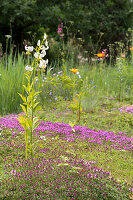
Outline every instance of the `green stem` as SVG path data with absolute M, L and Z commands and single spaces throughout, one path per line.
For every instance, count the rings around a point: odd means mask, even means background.
M 26 130 L 25 131 L 25 141 L 26 145 L 25 150 L 25 160 L 27 160 L 27 156 L 28 144 L 28 138 Z
M 31 100 L 32 108 L 31 107 L 32 111 L 31 118 L 32 122 L 31 133 L 30 144 L 31 154 L 31 158 L 33 158 L 33 152 L 32 141 L 33 137 L 32 139 L 33 126 L 33 99 Z
M 122 86 L 122 80 L 120 76 L 120 89 L 119 98 L 119 102 L 121 102 L 121 98 Z
M 79 103 L 78 116 L 78 122 L 80 122 L 80 113 L 81 101 L 81 97 L 79 97 Z
M 78 122 L 80 122 L 80 105 L 79 103 L 78 115 Z
M 32 141 L 32 132 L 31 132 L 30 145 L 31 157 L 32 158 L 33 158 L 33 154 Z

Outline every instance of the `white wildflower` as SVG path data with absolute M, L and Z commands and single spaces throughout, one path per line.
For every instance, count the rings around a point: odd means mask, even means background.
M 40 139 L 45 140 L 46 140 L 46 137 L 44 136 L 40 136 Z
M 48 41 L 46 39 L 45 44 L 47 48 L 48 46 Z
M 42 59 L 46 54 L 46 52 L 41 52 L 39 58 Z
M 42 53 L 36 52 L 34 55 L 35 58 L 40 60 L 41 59 L 46 55 L 46 52 L 40 52 Z
M 25 46 L 25 50 L 29 52 L 32 52 L 33 50 L 33 46 Z
M 81 77 L 80 75 L 79 72 L 76 72 L 76 74 L 77 74 L 80 79 Z
M 25 68 L 27 71 L 33 71 L 33 68 L 32 67 L 27 65 Z
M 37 45 L 38 46 L 40 46 L 40 40 L 38 40 Z
M 44 47 L 46 46 L 42 46 L 42 47 L 39 48 L 43 51 L 41 52 L 44 52 L 50 48 L 48 46 Z
M 47 36 L 45 32 L 44 36 L 44 40 L 46 40 Z
M 46 60 L 40 60 L 39 68 L 46 68 L 48 63 L 48 59 Z
M 39 58 L 40 53 L 39 52 L 35 52 L 37 53 L 34 53 L 34 57 L 37 58 Z

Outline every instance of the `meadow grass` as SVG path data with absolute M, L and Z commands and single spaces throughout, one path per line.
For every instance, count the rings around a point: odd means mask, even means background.
M 109 132 L 113 132 L 117 135 L 125 133 L 127 137 L 131 138 L 133 134 L 132 128 L 133 124 L 133 118 L 132 114 L 125 112 L 120 112 L 120 109 L 123 103 L 116 102 L 116 100 L 109 99 L 105 99 L 105 101 L 101 103 L 102 104 L 97 107 L 93 108 L 94 109 L 89 111 L 91 112 L 81 112 L 81 118 L 80 122 L 77 121 L 77 117 L 76 113 L 73 113 L 69 106 L 69 102 L 64 102 L 64 105 L 52 110 L 52 113 L 48 113 L 45 118 L 45 120 L 50 121 L 59 122 L 61 123 L 62 121 L 68 124 L 72 124 L 71 123 L 85 127 L 89 127 L 91 130 L 95 130 L 99 131 L 101 130 Z M 109 170 L 113 171 L 113 175 L 118 179 L 124 180 L 124 177 L 128 177 L 128 179 L 131 183 L 133 174 L 132 167 L 132 150 L 130 153 L 124 150 L 118 149 L 120 150 L 114 150 L 116 149 L 111 150 L 111 151 L 105 148 L 105 151 L 100 152 L 100 151 L 94 144 L 94 148 L 92 152 L 91 151 L 91 150 L 85 142 L 81 141 L 77 144 L 76 152 L 73 152 L 79 154 L 80 158 L 91 158 L 99 163 L 99 167 L 102 166 L 105 170 Z M 108 147 L 112 144 L 111 143 L 105 143 Z M 127 162 L 127 156 L 129 160 Z M 118 172 L 121 171 L 120 175 Z M 93 144 L 92 147 L 93 149 Z M 122 159 L 124 158 L 125 160 Z
M 116 98 L 120 101 L 126 100 L 131 103 L 133 99 L 132 98 L 132 87 L 133 83 L 132 81 L 133 71 L 132 64 L 125 58 L 121 58 L 113 65 L 115 66 L 107 65 L 105 61 L 105 63 L 100 63 L 96 61 L 94 63 L 88 64 L 87 62 L 80 64 L 81 63 L 75 65 L 70 61 L 66 61 L 62 67 L 58 66 L 49 66 L 48 69 L 46 79 L 47 77 L 48 81 L 44 80 L 45 84 L 42 88 L 41 99 L 41 104 L 48 104 L 50 99 L 49 93 L 54 91 L 54 95 L 57 97 L 61 96 L 63 98 L 67 97 L 69 100 L 73 94 L 74 90 L 71 86 L 72 81 L 69 81 L 68 78 L 73 79 L 73 74 L 68 70 L 72 67 L 78 68 L 81 76 L 81 80 L 79 80 L 79 84 L 75 88 L 75 92 L 79 92 L 82 88 L 82 93 L 87 88 L 83 88 L 84 81 L 86 81 L 88 85 L 88 89 L 92 80 L 93 82 L 93 86 L 97 87 L 90 92 L 86 90 L 89 95 L 91 97 L 91 103 L 85 99 L 90 99 L 87 95 L 82 95 L 83 102 L 81 102 L 83 108 L 88 111 L 91 104 L 95 105 L 99 103 L 103 98 L 111 96 Z M 18 53 L 16 57 L 11 54 L 6 58 L 5 56 L 0 62 L 0 113 L 1 115 L 9 113 L 16 113 L 20 111 L 19 104 L 22 102 L 17 92 L 24 93 L 22 85 L 25 84 L 24 71 L 25 66 L 28 60 L 24 59 L 24 56 Z M 63 79 L 58 73 L 61 71 L 65 71 L 65 75 Z M 53 74 L 56 74 L 53 80 Z
M 75 135 L 80 137 L 79 126 L 88 127 L 93 133 L 93 130 L 99 131 L 103 130 L 109 132 L 113 132 L 117 135 L 125 137 L 125 136 L 132 137 L 132 126 L 128 120 L 130 114 L 126 113 L 120 113 L 118 106 L 114 101 L 112 111 L 110 109 L 110 105 L 106 103 L 106 107 L 100 106 L 92 112 L 88 113 L 81 113 L 81 121 L 76 123 L 73 129 L 69 125 L 65 124 L 75 121 L 77 116 L 70 110 L 68 101 L 63 101 L 62 106 L 58 106 L 50 112 L 45 112 L 45 120 L 41 127 L 36 130 L 34 134 L 34 159 L 30 161 L 30 159 L 24 162 L 24 135 L 23 130 L 16 119 L 17 115 L 8 115 L 0 119 L 0 123 L 3 128 L 1 131 L 1 187 L 2 187 L 1 194 L 1 199 L 8 199 L 12 198 L 17 199 L 29 199 L 27 198 L 39 199 L 43 198 L 48 199 L 88 199 L 88 197 L 91 199 L 130 199 L 131 193 L 124 189 L 125 187 L 123 184 L 123 192 L 128 195 L 121 194 L 121 196 L 113 194 L 114 186 L 107 182 L 114 176 L 113 181 L 122 184 L 128 183 L 128 188 L 131 188 L 133 171 L 132 170 L 132 149 L 128 150 L 121 148 L 116 149 L 111 147 L 114 142 L 104 140 L 102 144 L 97 144 L 95 141 L 88 146 L 88 139 L 83 139 L 73 136 Z M 104 182 L 99 181 L 96 186 L 97 188 L 97 193 L 95 190 L 95 184 L 89 185 L 93 192 L 91 192 L 92 196 L 87 193 L 85 194 L 85 188 L 80 191 L 82 184 L 76 185 L 78 178 L 72 178 L 76 176 L 80 174 L 80 179 L 82 178 L 81 174 L 85 177 L 85 173 L 86 171 L 85 166 L 80 163 L 71 163 L 71 161 L 74 160 L 85 163 L 88 162 L 94 171 L 100 169 L 110 174 L 109 175 L 110 179 L 107 181 L 104 176 Z M 104 184 L 112 189 L 112 196 L 101 196 L 98 188 L 100 184 Z M 63 188 L 67 188 L 65 181 L 71 182 L 71 178 L 75 182 L 74 189 L 71 185 L 72 193 L 70 194 Z M 57 193 L 57 187 L 53 184 L 55 180 L 60 181 L 65 184 L 62 189 L 61 184 Z M 47 174 L 44 176 L 43 172 L 45 163 L 48 159 L 50 162 L 46 168 Z M 42 184 L 44 179 L 47 183 L 41 188 L 34 183 Z M 120 119 L 118 117 L 126 115 L 127 121 Z M 65 179 L 55 175 L 59 171 Z M 67 140 L 65 139 L 67 132 L 67 128 L 69 131 Z M 72 175 L 66 178 L 65 172 Z M 39 173 L 43 174 L 43 179 L 41 180 Z M 46 189 L 45 195 L 42 194 L 42 190 Z M 33 185 L 36 189 L 36 192 L 33 192 Z M 125 130 L 121 131 L 124 123 Z M 24 177 L 26 181 L 23 183 Z M 85 182 L 85 178 L 81 181 Z M 70 186 L 68 186 L 68 190 L 70 190 Z M 93 182 L 96 182 L 95 177 Z M 47 180 L 51 181 L 48 184 Z M 107 191 L 104 187 L 104 192 Z M 77 193 L 80 197 L 76 196 Z M 117 108 L 114 111 L 113 108 Z M 45 162 L 42 162 L 43 158 Z M 54 194 L 52 197 L 51 193 Z M 54 173 L 55 179 L 53 176 Z
M 22 55 L 18 54 L 17 56 L 13 56 L 11 53 L 7 58 L 7 60 L 6 61 L 6 57 L 2 57 L 4 58 L 0 61 L 0 75 L 1 73 L 0 80 L 0 113 L 3 115 L 9 113 L 14 113 L 20 111 L 19 106 L 21 100 L 18 94 L 18 92 L 22 92 L 22 86 L 24 83 L 24 60 Z M 7 62 L 7 65 L 6 63 Z
M 102 131 L 113 132 L 124 139 L 125 136 L 132 137 L 132 127 L 124 132 L 120 132 L 121 128 L 119 126 L 120 122 L 117 115 L 121 111 L 115 110 L 109 111 L 111 107 L 104 108 L 104 112 L 97 112 L 103 109 L 101 105 L 98 110 L 93 111 L 93 113 L 82 113 L 81 121 L 76 123 L 72 128 L 69 124 L 77 118 L 68 107 L 69 102 L 65 101 L 63 107 L 59 106 L 54 110 L 49 113 L 45 113 L 45 121 L 38 127 L 34 133 L 34 159 L 25 161 L 24 158 L 24 135 L 23 130 L 16 119 L 17 115 L 8 115 L 0 119 L 0 123 L 3 128 L 1 131 L 1 188 L 1 199 L 27 199 L 31 198 L 36 199 L 87 199 L 130 199 L 131 194 L 128 190 L 132 184 L 132 177 L 133 173 L 132 168 L 132 149 L 125 149 L 124 146 L 128 146 L 131 142 L 125 143 L 122 148 L 113 148 L 112 144 L 120 144 L 116 138 L 117 143 L 111 142 L 111 138 L 107 141 L 102 139 L 102 143 L 97 144 L 96 141 L 89 144 L 88 139 L 80 138 L 83 127 L 86 127 L 83 132 L 87 135 L 87 126 L 95 136 L 95 131 Z M 110 128 L 108 128 L 108 120 L 107 116 L 110 112 L 110 123 L 116 115 L 116 117 Z M 105 175 L 97 173 L 99 170 L 104 171 Z M 87 174 L 90 174 L 91 179 L 86 179 Z M 91 192 L 87 193 L 87 187 L 91 188 Z M 86 164 L 92 168 L 90 169 L 86 168 Z M 104 187 L 104 193 L 99 188 Z M 129 185 L 125 191 L 126 186 L 125 183 Z M 106 177 L 105 173 L 108 173 L 108 178 Z M 121 194 L 117 195 L 120 189 Z M 109 182 L 113 179 L 113 183 Z M 107 189 L 111 187 L 111 191 Z M 118 188 L 117 193 L 115 188 Z M 59 181 L 61 184 L 57 185 Z M 91 127 L 95 127 L 95 130 Z
M 122 58 L 116 65 L 112 67 L 102 63 L 97 62 L 92 65 L 84 64 L 75 67 L 79 69 L 81 78 L 74 74 L 69 70 L 73 67 L 72 63 L 65 62 L 65 66 L 50 71 L 43 81 L 41 88 L 42 91 L 39 98 L 43 111 L 41 124 L 36 129 L 33 134 L 33 140 L 34 158 L 26 160 L 24 158 L 25 143 L 24 138 L 24 131 L 17 119 L 18 115 L 7 115 L 0 118 L 0 142 L 1 146 L 0 159 L 0 171 L 1 175 L 0 182 L 0 199 L 70 199 L 111 200 L 132 199 L 132 178 L 133 174 L 132 165 L 132 135 L 133 117 L 132 112 L 120 112 L 123 105 L 132 104 L 132 77 L 133 71 L 132 66 L 127 60 Z M 20 110 L 19 105 L 21 101 L 17 92 L 23 93 L 22 86 L 24 82 L 24 59 L 19 55 L 13 62 L 12 57 L 8 57 L 8 67 L 5 68 L 4 61 L 0 63 L 0 88 L 1 90 L 0 95 L 1 101 L 0 111 L 1 115 L 12 113 L 18 113 Z M 78 115 L 79 110 L 74 106 L 79 100 L 76 94 L 80 94 L 81 99 L 80 121 Z

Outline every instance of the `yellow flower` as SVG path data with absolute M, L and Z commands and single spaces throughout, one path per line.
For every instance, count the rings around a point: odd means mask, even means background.
M 133 51 L 133 47 L 132 48 L 131 46 L 130 51 Z
M 73 68 L 69 70 L 71 71 L 75 74 L 79 69 Z
M 99 54 L 94 54 L 96 55 L 100 58 L 103 58 L 105 55 L 105 53 L 97 53 Z

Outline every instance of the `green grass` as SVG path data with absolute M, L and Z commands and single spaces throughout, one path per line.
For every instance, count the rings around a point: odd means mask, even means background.
M 46 115 L 46 121 L 63 122 L 68 123 L 72 122 L 76 122 L 75 124 L 77 125 L 86 126 L 93 130 L 94 129 L 99 130 L 112 131 L 116 133 L 121 131 L 128 134 L 127 135 L 128 137 L 132 137 L 133 133 L 132 128 L 133 118 L 131 114 L 125 113 L 121 113 L 118 109 L 123 105 L 114 101 L 116 100 L 111 100 L 107 102 L 109 103 L 103 103 L 91 111 L 87 113 L 83 112 L 81 114 L 81 121 L 77 123 L 77 115 L 70 110 L 68 106 L 70 102 L 66 102 L 61 107 L 61 105 L 57 107 L 55 111 L 54 110 Z M 80 158 L 97 161 L 99 167 L 103 167 L 105 171 L 106 170 L 109 170 L 117 179 L 126 180 L 130 182 L 132 181 L 133 172 L 132 167 L 133 163 L 132 158 L 133 155 L 131 151 L 130 153 L 124 150 L 107 150 L 97 151 L 97 147 L 96 150 L 91 152 L 88 148 L 86 143 L 82 141 L 76 141 L 76 152 Z M 116 110 L 112 109 L 116 107 Z M 108 146 L 109 148 L 109 143 Z
M 85 91 L 85 96 L 82 94 L 83 99 L 81 103 L 82 106 L 85 111 L 89 111 L 93 107 L 99 104 L 101 100 L 105 97 L 113 96 L 121 101 L 125 100 L 131 103 L 133 99 L 132 96 L 132 91 L 133 83 L 132 79 L 133 73 L 133 68 L 131 63 L 126 59 L 120 58 L 122 59 L 118 60 L 114 66 L 107 65 L 106 63 L 100 63 L 96 62 L 95 64 L 89 63 L 78 64 L 75 66 L 70 60 L 66 60 L 64 65 L 59 67 L 59 64 L 54 65 L 51 71 L 51 65 L 48 66 L 48 76 L 47 74 L 48 81 L 43 81 L 46 83 L 44 87 L 42 87 L 41 99 L 41 105 L 46 104 L 45 105 L 49 104 L 50 97 L 49 96 L 50 91 L 54 92 L 54 97 L 60 97 L 65 98 L 66 96 L 70 99 L 72 94 L 76 91 L 78 92 L 82 90 L 83 94 Z M 7 62 L 5 56 L 0 63 L 0 114 L 3 115 L 9 113 L 16 113 L 20 111 L 19 106 L 21 100 L 17 92 L 23 93 L 23 89 L 22 85 L 25 83 L 24 78 L 24 69 L 26 65 L 27 61 L 24 56 L 19 54 L 16 57 L 11 54 L 7 57 Z M 79 68 L 80 76 L 81 74 L 81 78 L 79 81 L 77 76 L 75 75 L 76 79 L 79 84 L 75 87 L 69 85 L 73 83 L 73 79 L 74 77 L 72 73 L 69 69 L 74 67 Z M 89 88 L 92 79 L 93 85 L 97 86 L 92 91 L 88 93 L 88 97 L 86 94 L 88 91 L 84 87 L 84 81 L 86 81 Z M 53 73 L 58 73 L 58 71 L 66 72 L 62 79 L 58 80 L 57 76 L 53 77 Z M 91 96 L 91 105 L 86 99 L 86 98 L 90 99 Z M 71 80 L 69 82 L 68 79 L 70 76 Z M 57 86 L 54 89 L 53 86 Z
M 22 86 L 24 83 L 24 60 L 22 55 L 18 54 L 18 56 L 13 58 L 13 54 L 9 55 L 7 62 L 8 64 L 6 67 L 6 62 L 3 57 L 3 59 L 0 63 L 0 75 L 1 73 L 0 80 L 0 112 L 1 114 L 14 113 L 20 111 L 19 106 L 21 100 L 18 94 L 19 91 L 21 93 L 23 89 L 22 90 Z
M 95 161 L 94 166 L 104 170 L 105 171 L 110 173 L 110 177 L 114 177 L 116 181 L 122 184 L 126 182 L 130 185 L 132 182 L 133 171 L 132 167 L 133 163 L 132 155 L 132 151 L 111 149 L 109 143 L 104 143 L 108 148 L 103 147 L 103 145 L 99 145 L 93 144 L 89 147 L 87 140 L 76 139 L 74 142 L 70 142 L 62 140 L 59 133 L 53 138 L 46 137 L 46 141 L 39 140 L 37 136 L 34 136 L 34 141 L 36 141 L 36 145 L 34 147 L 34 153 L 35 151 L 34 159 L 50 159 L 55 160 L 54 162 L 60 158 L 65 159 L 74 159 L 88 161 Z M 73 114 L 69 107 L 69 100 L 56 105 L 56 110 L 51 109 L 50 111 L 45 112 L 44 118 L 46 121 L 61 122 L 69 123 L 75 121 L 75 125 L 87 126 L 91 129 L 103 130 L 117 132 L 118 131 L 123 131 L 127 132 L 129 137 L 133 136 L 132 135 L 132 127 L 128 120 L 126 122 L 122 116 L 126 115 L 127 119 L 129 118 L 129 114 L 120 113 L 119 109 L 114 110 L 111 108 L 117 108 L 122 105 L 123 104 L 119 104 L 114 100 L 108 100 L 105 105 L 105 102 L 98 107 L 94 108 L 93 112 L 81 113 L 81 121 L 77 122 L 76 117 L 77 119 L 76 113 Z M 21 172 L 22 169 L 16 168 L 14 163 L 21 159 L 22 163 L 24 159 L 24 147 L 17 148 L 20 144 L 24 144 L 24 135 L 18 132 L 17 137 L 12 138 L 11 135 L 16 130 L 7 130 L 2 130 L 2 136 L 1 141 L 5 141 L 11 145 L 5 145 L 1 152 L 1 163 L 0 167 L 1 175 L 1 182 L 8 179 L 10 183 L 10 171 L 15 168 Z M 17 199 L 17 197 L 13 196 L 3 188 L 5 183 L 3 183 L 3 187 L 1 195 L 1 199 L 5 199 L 12 198 Z M 5 173 L 5 170 L 3 171 L 5 164 L 7 165 L 11 164 L 15 167 L 11 168 L 9 172 L 7 168 L 7 173 Z M 39 149 L 45 149 L 45 152 L 40 153 Z M 86 199 L 86 197 L 80 197 L 80 199 Z M 125 129 L 122 130 L 123 124 Z M 68 167 L 68 172 L 71 171 Z M 115 200 L 120 199 L 118 198 L 114 198 Z M 16 194 L 20 195 L 17 191 Z M 45 135 L 47 133 L 41 133 Z M 50 176 L 48 180 L 51 180 Z M 9 197 L 6 197 L 8 193 Z M 69 199 L 68 197 L 63 199 Z M 20 197 L 23 199 L 23 196 Z
M 121 59 L 114 67 L 108 66 L 104 62 L 102 65 L 102 69 L 100 69 L 100 63 L 96 63 L 92 66 L 88 64 L 76 66 L 79 70 L 82 79 L 80 79 L 70 72 L 69 68 L 73 68 L 72 63 L 66 62 L 64 66 L 60 69 L 64 71 L 63 75 L 53 76 L 53 71 L 47 75 L 47 79 L 42 84 L 42 91 L 39 98 L 43 111 L 43 120 L 53 122 L 63 122 L 67 124 L 71 124 L 90 127 L 88 128 L 92 129 L 109 131 L 113 131 L 116 135 L 119 131 L 126 133 L 128 137 L 132 137 L 133 133 L 132 129 L 133 125 L 133 115 L 128 113 L 120 113 L 119 108 L 123 105 L 132 104 L 132 92 L 133 80 L 132 82 L 133 69 L 131 64 L 127 60 Z M 42 140 L 35 135 L 34 136 L 34 151 L 35 155 L 33 160 L 37 163 L 41 163 L 43 159 L 51 159 L 51 166 L 58 171 L 62 170 L 62 165 L 66 171 L 62 173 L 74 173 L 77 175 L 73 175 L 75 182 L 79 179 L 77 174 L 82 170 L 81 176 L 84 175 L 84 171 L 83 166 L 78 167 L 77 165 L 71 168 L 65 161 L 74 160 L 95 161 L 94 166 L 102 169 L 110 174 L 109 178 L 114 177 L 117 182 L 132 184 L 133 170 L 132 168 L 133 164 L 133 152 L 125 150 L 117 150 L 110 148 L 111 142 L 104 141 L 104 144 L 95 144 L 88 145 L 88 140 L 75 139 L 75 142 L 69 142 L 62 139 L 60 132 L 52 138 L 46 136 L 46 140 Z M 1 188 L 0 199 L 23 199 L 24 195 L 29 195 L 35 199 L 39 199 L 39 192 L 36 194 L 34 190 L 30 193 L 33 185 L 37 181 L 41 181 L 37 184 L 42 184 L 40 175 L 37 180 L 34 176 L 31 179 L 32 184 L 28 185 L 28 181 L 25 183 L 24 178 L 17 184 L 18 179 L 14 176 L 11 176 L 11 170 L 16 170 L 21 173 L 27 170 L 36 170 L 33 162 L 29 159 L 33 166 L 29 164 L 29 168 L 24 160 L 24 146 L 25 142 L 23 133 L 17 131 L 17 137 L 12 137 L 12 133 L 18 130 L 8 129 L 3 129 L 0 137 L 0 141 L 2 145 L 2 149 L 0 153 L 0 170 L 1 178 L 0 178 L 2 189 Z M 0 64 L 0 114 L 3 115 L 10 113 L 16 113 L 20 112 L 20 105 L 21 101 L 17 92 L 23 93 L 22 85 L 25 83 L 24 78 L 24 68 L 25 64 L 22 56 L 18 55 L 18 57 L 13 60 L 11 54 L 8 60 L 8 68 L 5 64 L 4 60 Z M 126 200 L 130 199 L 126 189 L 126 195 L 129 197 L 124 197 L 124 188 L 123 190 L 122 197 L 115 195 L 116 186 L 108 184 L 108 180 L 105 178 L 104 182 L 107 185 L 107 192 L 113 196 L 104 199 Z M 72 111 L 73 98 L 77 98 L 77 102 L 80 102 L 76 94 L 80 94 L 81 98 L 81 107 L 80 120 L 78 120 L 78 114 L 75 107 Z M 81 184 L 76 191 L 79 196 L 77 199 L 87 199 L 86 194 L 86 188 L 81 192 Z M 54 191 L 51 185 L 46 185 L 44 189 L 48 190 L 47 198 L 50 199 L 55 199 L 50 196 Z M 66 192 L 63 186 L 59 192 L 59 196 L 58 199 L 65 199 Z M 96 188 L 97 191 L 92 195 L 101 195 L 101 196 L 96 196 L 96 200 L 103 200 L 100 190 Z M 26 188 L 26 194 L 22 191 L 19 192 L 19 187 L 21 184 L 22 181 Z M 53 177 L 50 170 L 49 177 L 44 177 L 45 181 L 49 180 L 52 181 Z M 5 165 L 11 165 L 11 169 L 10 166 L 5 170 Z M 45 136 L 46 132 L 42 132 L 42 135 Z M 71 195 L 66 199 L 72 199 Z M 87 180 L 82 177 L 83 182 Z M 88 196 L 91 200 L 95 198 Z M 57 75 L 59 71 L 55 69 Z M 61 163 L 57 165 L 59 159 Z M 20 166 L 15 165 L 20 162 Z M 26 181 L 28 179 L 25 174 Z M 9 186 L 8 188 L 7 182 L 9 182 Z M 92 184 L 91 187 L 95 190 Z M 112 191 L 108 190 L 110 187 Z M 54 179 L 53 184 L 56 182 Z M 82 193 L 85 195 L 83 198 Z M 37 176 L 36 171 L 35 176 Z

